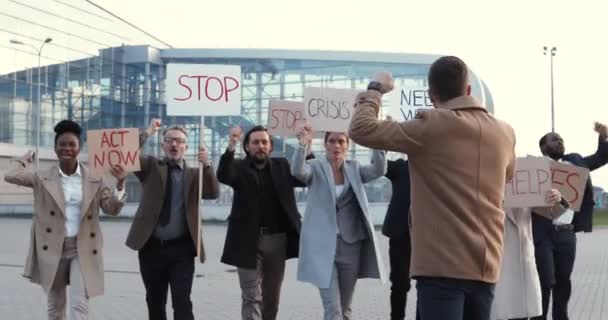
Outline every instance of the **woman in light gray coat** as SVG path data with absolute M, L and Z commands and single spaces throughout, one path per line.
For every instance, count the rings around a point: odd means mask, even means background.
M 308 185 L 308 199 L 301 230 L 298 269 L 298 280 L 311 283 L 319 288 L 323 304 L 325 320 L 336 320 L 351 319 L 351 302 L 357 278 L 380 278 L 383 283 L 386 277 L 378 243 L 369 211 L 367 197 L 363 184 L 384 175 L 387 165 L 384 151 L 373 151 L 372 165 L 362 166 L 356 161 L 344 159 L 350 143 L 346 134 L 328 132 L 325 136 L 326 157 L 305 161 L 307 144 L 312 133 L 309 127 L 304 127 L 298 134 L 300 146 L 294 155 L 291 165 L 292 173 L 295 177 Z
M 563 198 L 558 190 L 553 189 L 546 193 L 547 207 L 531 208 L 505 208 L 505 228 L 503 254 L 500 278 L 495 288 L 495 295 L 492 307 L 491 320 L 526 319 L 541 315 L 542 311 L 540 282 L 535 260 L 531 221 L 531 211 L 551 219 L 557 218 L 566 211 L 569 206 L 567 201 Z

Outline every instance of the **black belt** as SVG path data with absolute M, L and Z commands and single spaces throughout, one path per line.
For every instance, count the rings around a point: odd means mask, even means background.
M 185 235 L 180 237 L 166 240 L 159 239 L 153 236 L 149 238 L 147 245 L 153 246 L 156 247 L 165 247 L 174 245 L 189 242 L 187 241 L 192 242 L 192 240 L 189 235 Z
M 574 225 L 570 224 L 564 224 L 560 225 L 554 225 L 554 230 L 557 231 L 573 231 L 574 229 Z

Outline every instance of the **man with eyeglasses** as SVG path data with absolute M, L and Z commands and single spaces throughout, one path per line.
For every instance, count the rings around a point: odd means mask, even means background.
M 165 156 L 161 159 L 151 156 L 140 156 L 141 170 L 134 173 L 143 186 L 143 195 L 127 238 L 126 245 L 132 249 L 138 251 L 140 271 L 146 290 L 146 300 L 150 320 L 166 320 L 166 303 L 168 290 L 170 286 L 174 319 L 179 320 L 194 320 L 190 296 L 194 272 L 194 258 L 197 252 L 196 247 L 198 237 L 201 237 L 197 212 L 199 204 L 198 194 L 199 168 L 189 167 L 183 158 L 188 146 L 186 142 L 187 131 L 182 126 L 172 126 L 163 131 L 163 139 L 162 146 Z M 216 199 L 219 194 L 219 185 L 205 147 L 201 146 L 198 153 L 198 158 L 203 168 L 203 199 Z M 144 145 L 147 138 L 160 130 L 160 119 L 153 119 L 147 129 L 140 134 L 140 147 Z M 200 262 L 204 262 L 205 256 L 201 238 Z

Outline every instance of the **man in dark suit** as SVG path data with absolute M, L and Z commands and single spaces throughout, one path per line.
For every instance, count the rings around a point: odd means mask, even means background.
M 541 285 L 542 297 L 543 315 L 533 319 L 546 319 L 551 295 L 553 296 L 552 316 L 554 320 L 568 320 L 567 306 L 571 293 L 571 282 L 570 278 L 574 265 L 576 250 L 576 232 L 592 232 L 592 217 L 594 204 L 591 177 L 587 181 L 580 210 L 576 212 L 569 210 L 558 218 L 551 220 L 534 213 L 532 217 L 533 236 L 535 248 L 535 256 Z M 595 131 L 599 134 L 598 149 L 593 155 L 584 157 L 577 153 L 565 154 L 564 143 L 560 135 L 554 132 L 547 133 L 540 139 L 539 144 L 542 153 L 556 161 L 568 163 L 577 166 L 587 168 L 592 171 L 602 166 L 608 162 L 608 128 L 603 124 L 595 123 Z
M 408 161 L 403 159 L 388 160 L 387 172 L 384 176 L 391 181 L 392 187 L 392 194 L 383 225 L 382 232 L 385 236 L 389 237 L 389 250 L 390 270 L 391 292 L 390 296 L 391 310 L 391 320 L 403 320 L 405 317 L 405 312 L 407 300 L 407 295 L 411 287 L 410 280 L 410 268 L 411 246 L 409 226 L 410 186 L 410 181 Z
M 304 186 L 291 175 L 289 163 L 285 158 L 269 158 L 272 151 L 272 141 L 266 129 L 261 126 L 255 126 L 246 133 L 243 142 L 243 149 L 247 155 L 245 159 L 234 159 L 236 145 L 241 139 L 242 130 L 238 127 L 231 129 L 229 146 L 220 159 L 217 174 L 219 181 L 233 188 L 234 194 L 231 212 L 228 218 L 228 228 L 221 262 L 237 267 L 242 295 L 242 319 L 252 319 L 275 320 L 277 312 L 286 259 L 297 257 L 298 252 L 301 218 L 297 209 L 293 186 Z
M 190 296 L 194 272 L 194 258 L 197 253 L 196 246 L 201 236 L 200 223 L 198 219 L 199 200 L 198 196 L 199 176 L 199 169 L 188 167 L 184 159 L 184 155 L 187 149 L 186 130 L 179 126 L 171 126 L 163 132 L 163 148 L 165 156 L 162 160 L 151 156 L 140 156 L 141 170 L 135 173 L 143 188 L 142 198 L 129 232 L 126 245 L 138 253 L 141 274 L 146 290 L 146 300 L 150 320 L 166 320 L 166 304 L 168 289 L 170 285 L 175 320 L 194 320 Z M 219 194 L 219 185 L 210 162 L 205 147 L 200 147 L 198 156 L 203 170 L 203 199 L 216 199 Z M 142 147 L 146 139 L 160 129 L 160 119 L 153 119 L 148 129 L 140 135 L 140 144 Z M 200 261 L 204 261 L 205 257 L 201 238 Z

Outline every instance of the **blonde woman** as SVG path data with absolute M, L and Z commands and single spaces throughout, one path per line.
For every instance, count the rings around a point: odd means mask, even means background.
M 558 190 L 552 188 L 545 196 L 546 207 L 530 208 L 505 208 L 505 228 L 503 253 L 500 277 L 495 289 L 491 315 L 491 320 L 522 320 L 541 315 L 542 311 L 540 282 L 535 260 L 531 218 L 532 211 L 550 219 L 554 219 L 565 213 L 569 206 L 568 202 L 563 198 Z
M 357 278 L 379 278 L 384 282 L 385 274 L 378 243 L 368 206 L 368 201 L 363 184 L 385 175 L 387 166 L 385 152 L 374 150 L 371 165 L 361 165 L 355 160 L 347 160 L 346 156 L 349 146 L 349 137 L 344 133 L 326 132 L 324 145 L 327 156 L 305 161 L 307 147 L 312 133 L 310 127 L 304 127 L 298 134 L 300 146 L 294 154 L 291 166 L 292 174 L 309 187 L 307 204 L 303 220 L 300 238 L 300 252 L 298 264 L 298 280 L 311 283 L 319 288 L 324 310 L 324 320 L 344 320 L 351 319 L 351 304 Z

